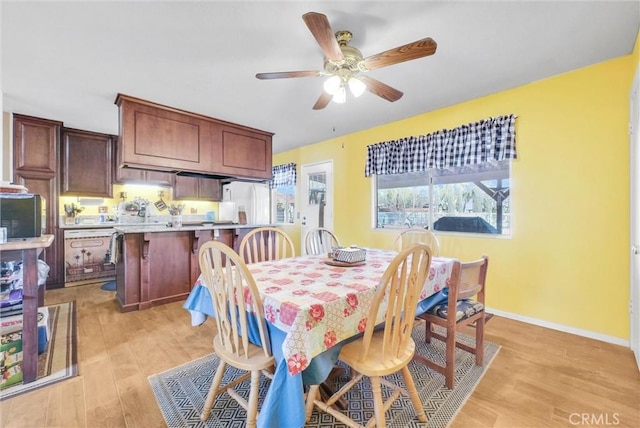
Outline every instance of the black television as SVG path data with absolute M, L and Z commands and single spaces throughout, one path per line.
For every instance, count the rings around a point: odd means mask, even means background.
M 7 228 L 7 239 L 40 237 L 42 233 L 44 224 L 43 217 L 44 200 L 40 195 L 23 193 L 0 193 L 0 227 Z

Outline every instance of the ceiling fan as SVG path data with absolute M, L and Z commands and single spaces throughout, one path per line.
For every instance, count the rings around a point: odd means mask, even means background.
M 270 79 L 308 77 L 329 77 L 324 84 L 324 90 L 312 108 L 316 110 L 325 108 L 331 100 L 343 104 L 346 100 L 346 87 L 356 98 L 366 90 L 390 102 L 398 101 L 404 93 L 373 78 L 362 74 L 368 71 L 435 54 L 437 43 L 429 37 L 410 43 L 364 58 L 358 49 L 348 44 L 352 38 L 352 33 L 345 30 L 334 33 L 325 15 L 317 12 L 305 13 L 302 18 L 320 46 L 325 56 L 324 69 L 319 71 L 298 71 L 259 73 L 255 75 L 257 79 Z

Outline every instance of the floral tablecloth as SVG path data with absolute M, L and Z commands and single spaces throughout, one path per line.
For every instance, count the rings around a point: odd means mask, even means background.
M 397 253 L 389 250 L 368 249 L 365 265 L 339 268 L 325 263 L 326 256 L 304 256 L 248 265 L 263 299 L 266 320 L 287 334 L 282 346 L 289 373 L 295 375 L 302 372 L 309 364 L 311 359 L 339 342 L 364 331 L 371 300 L 375 293 L 375 289 L 388 265 Z M 455 259 L 433 257 L 428 278 L 420 294 L 420 301 L 446 287 Z M 376 324 L 383 321 L 385 307 L 381 309 Z M 204 285 L 199 278 L 196 285 Z

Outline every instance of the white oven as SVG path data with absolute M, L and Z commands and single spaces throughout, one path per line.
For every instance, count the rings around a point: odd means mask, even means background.
M 64 231 L 65 287 L 88 284 L 89 283 L 107 281 L 115 279 L 115 265 L 110 263 L 111 243 L 114 228 L 97 228 L 93 229 L 68 229 Z

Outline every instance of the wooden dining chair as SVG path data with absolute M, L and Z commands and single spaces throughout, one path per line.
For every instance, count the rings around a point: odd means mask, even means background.
M 260 227 L 253 230 L 245 235 L 240 244 L 239 249 L 239 254 L 247 264 L 265 261 L 278 260 L 284 258 L 295 257 L 295 248 L 292 240 L 285 232 L 278 228 L 272 227 Z
M 444 341 L 446 345 L 444 365 L 419 354 L 414 355 L 415 360 L 444 375 L 447 388 L 453 389 L 454 385 L 455 363 L 455 353 L 456 347 L 462 349 L 475 355 L 476 365 L 483 366 L 484 354 L 484 338 L 486 277 L 488 265 L 488 257 L 484 256 L 476 261 L 455 264 L 449 281 L 447 302 L 435 306 L 431 309 L 417 317 L 426 321 L 425 334 L 425 340 L 428 344 L 434 338 Z M 461 326 L 475 324 L 475 347 L 456 341 L 456 332 Z M 435 331 L 435 326 L 439 326 L 446 331 L 446 335 Z
M 340 247 L 340 241 L 332 231 L 325 228 L 319 227 L 313 229 L 308 232 L 305 238 L 305 249 L 307 254 L 310 255 L 327 254 L 332 251 L 332 247 Z
M 404 231 L 399 234 L 394 241 L 393 248 L 397 251 L 399 251 L 414 243 L 419 242 L 424 243 L 430 246 L 432 256 L 438 256 L 440 247 L 439 241 L 436 235 L 430 230 L 422 228 L 412 228 Z
M 419 421 L 426 423 L 427 419 L 408 366 L 412 359 L 415 351 L 415 343 L 411 336 L 414 323 L 414 316 L 420 291 L 427 277 L 431 262 L 430 248 L 425 244 L 417 243 L 406 248 L 395 257 L 387 268 L 377 287 L 371 303 L 363 336 L 343 346 L 338 358 L 352 370 L 354 375 L 346 384 L 325 401 L 319 399 L 319 385 L 311 385 L 308 393 L 306 405 L 306 416 L 308 422 L 315 407 L 330 414 L 349 427 L 361 426 L 345 413 L 339 411 L 334 404 L 366 375 L 370 380 L 374 403 L 374 415 L 366 425 L 370 427 L 374 420 L 377 427 L 385 427 L 385 412 L 401 393 L 410 397 Z M 406 385 L 406 390 L 382 377 L 401 371 Z M 384 326 L 374 330 L 379 311 L 384 311 Z M 394 391 L 384 402 L 380 385 L 384 385 Z M 386 303 L 386 308 L 380 306 Z
M 275 360 L 272 354 L 261 299 L 253 277 L 242 259 L 229 247 L 220 241 L 208 241 L 199 250 L 199 262 L 205 284 L 211 295 L 214 306 L 217 333 L 213 340 L 213 350 L 220 360 L 200 417 L 203 422 L 207 420 L 216 397 L 226 392 L 247 411 L 246 425 L 255 428 L 258 415 L 258 399 L 260 378 L 262 373 L 271 379 Z M 221 387 L 221 383 L 227 364 L 248 372 Z M 255 345 L 249 341 L 250 315 L 255 316 L 254 330 L 256 326 L 261 345 Z M 248 401 L 233 388 L 250 377 L 251 381 Z M 250 293 L 250 304 L 244 294 Z M 251 305 L 251 312 L 247 311 Z

